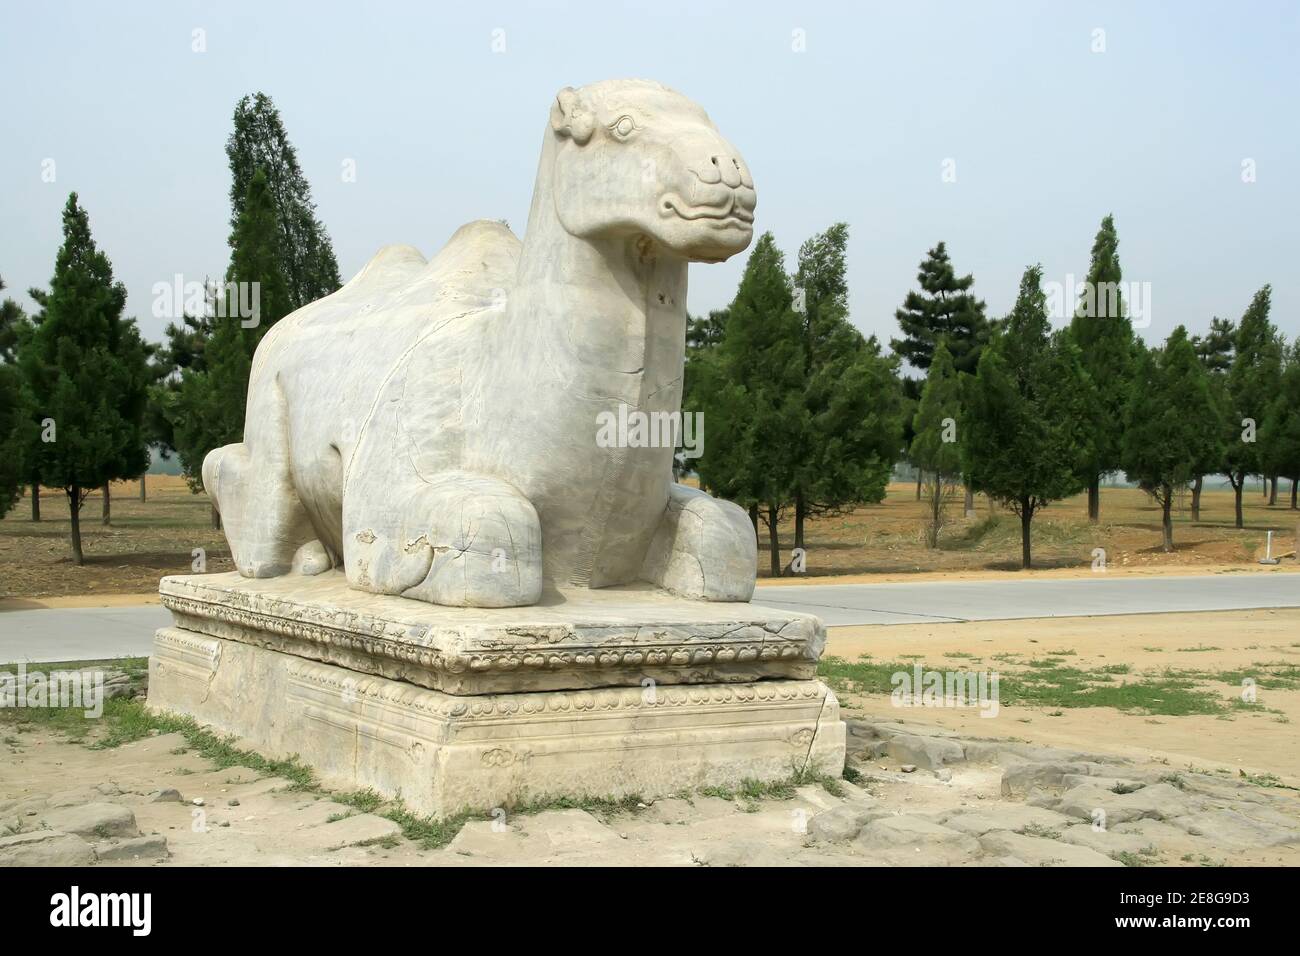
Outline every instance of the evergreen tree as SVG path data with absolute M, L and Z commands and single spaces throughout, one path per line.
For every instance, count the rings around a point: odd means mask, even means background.
M 913 423 L 914 436 L 909 450 L 911 461 L 931 475 L 930 519 L 927 529 L 927 545 L 932 548 L 938 547 L 938 537 L 942 526 L 945 482 L 951 482 L 960 475 L 962 466 L 959 441 L 962 412 L 962 381 L 956 371 L 945 343 L 942 339 L 935 348 L 924 389 Z
M 53 422 L 53 440 L 39 442 L 35 466 L 43 484 L 62 488 L 70 501 L 72 555 L 78 565 L 83 563 L 80 523 L 81 506 L 88 491 L 114 480 L 139 475 L 148 460 L 141 429 L 147 382 L 144 347 L 133 320 L 123 319 L 126 289 L 114 280 L 110 261 L 94 244 L 87 215 L 73 192 L 63 211 L 64 242 L 59 252 L 48 297 L 44 299 L 43 317 L 20 347 L 19 361 L 30 384 L 36 413 Z
M 302 172 L 278 111 L 270 97 L 260 92 L 239 100 L 234 113 L 234 128 L 226 147 L 231 173 L 232 229 L 237 232 L 255 173 L 260 169 L 266 176 L 278 230 L 277 244 L 279 270 L 287 285 L 289 312 L 335 291 L 341 285 L 336 258 L 324 226 L 317 218 L 308 183 Z
M 1071 338 L 1080 350 L 1090 384 L 1088 434 L 1081 476 L 1088 490 L 1088 514 L 1091 521 L 1099 521 L 1099 492 L 1102 475 L 1120 469 L 1122 429 L 1134 354 L 1134 335 L 1120 293 L 1122 273 L 1118 255 L 1118 240 L 1112 215 L 1103 219 L 1092 248 L 1090 265 L 1081 300 L 1069 327 Z
M 18 302 L 6 296 L 0 304 L 0 364 L 11 364 L 15 361 L 18 339 L 23 327 L 28 321 L 24 311 Z M 7 287 L 0 277 L 0 291 Z
M 1141 350 L 1133 380 L 1122 439 L 1122 460 L 1125 473 L 1156 500 L 1162 509 L 1163 551 L 1173 552 L 1171 509 L 1176 490 L 1195 477 L 1203 462 L 1221 456 L 1221 413 L 1211 381 L 1183 327 L 1177 327 L 1162 349 Z
M 705 413 L 707 439 L 696 465 L 702 484 L 715 494 L 762 513 L 768 529 L 772 576 L 781 576 L 778 520 L 792 503 L 801 433 L 806 426 L 803 391 L 802 321 L 793 308 L 793 293 L 782 255 L 770 233 L 764 233 L 754 245 L 735 298 L 728 309 L 724 336 L 715 347 L 703 350 L 695 370 L 699 387 L 692 388 L 688 410 Z
M 796 474 L 792 491 L 795 523 L 795 548 L 806 551 L 804 531 L 807 516 L 832 513 L 854 504 L 883 500 L 893 464 L 901 450 L 902 402 L 895 362 L 883 356 L 876 339 L 866 339 L 848 320 L 848 294 L 846 272 L 847 224 L 838 223 L 801 245 L 794 282 L 804 361 L 803 378 L 804 427 L 796 454 Z
M 1236 329 L 1231 320 L 1214 317 L 1206 336 L 1192 336 L 1191 343 L 1203 367 L 1209 374 L 1209 386 L 1214 394 L 1215 404 L 1222 415 L 1228 404 L 1226 393 L 1226 375 L 1231 366 L 1235 343 Z M 1201 501 L 1205 475 L 1215 473 L 1222 465 L 1222 442 L 1215 444 L 1215 457 L 1199 463 L 1192 485 L 1191 514 L 1193 522 L 1200 522 Z
M 945 340 L 957 372 L 973 374 L 977 368 L 981 351 L 989 336 L 989 324 L 985 316 L 985 303 L 969 292 L 974 280 L 972 275 L 957 276 L 947 253 L 945 243 L 940 241 L 921 264 L 917 277 L 921 291 L 909 291 L 902 307 L 894 312 L 904 337 L 891 340 L 892 349 L 913 367 L 922 371 L 929 368 L 935 346 L 941 340 Z
M 1281 375 L 1281 350 L 1276 329 L 1269 320 L 1271 304 L 1271 286 L 1265 285 L 1255 295 L 1237 328 L 1232 364 L 1227 374 L 1226 385 L 1228 413 L 1225 420 L 1224 467 L 1235 493 L 1235 527 L 1244 528 L 1242 497 L 1246 478 L 1265 469 L 1257 434 L 1278 391 Z
M 29 322 L 20 305 L 14 299 L 6 297 L 0 305 L 0 518 L 9 513 L 20 495 L 22 485 L 27 477 L 24 466 L 29 438 L 27 432 L 31 412 L 20 372 L 14 365 L 19 340 Z M 6 287 L 0 278 L 0 292 Z
M 1297 510 L 1297 484 L 1300 480 L 1300 336 L 1287 351 L 1276 396 L 1261 428 L 1259 441 L 1265 465 L 1272 474 L 1291 479 L 1291 510 Z
M 982 355 L 976 377 L 969 390 L 961 445 L 964 469 L 976 489 L 1012 509 L 1021 519 L 1023 568 L 1031 567 L 1031 528 L 1034 515 L 1051 502 L 1074 493 L 1080 489 L 1079 466 L 1083 452 L 1085 381 L 1077 348 L 1064 335 L 1050 335 L 1046 297 L 1041 288 L 1041 266 L 1027 268 L 1012 312 Z

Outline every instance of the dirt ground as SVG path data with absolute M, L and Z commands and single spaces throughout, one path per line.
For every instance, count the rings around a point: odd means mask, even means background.
M 140 502 L 138 481 L 118 484 L 112 488 L 112 525 L 101 524 L 102 501 L 97 491 L 87 498 L 82 513 L 84 567 L 71 562 L 67 501 L 61 492 L 46 490 L 42 495 L 42 522 L 30 522 L 30 500 L 25 498 L 0 523 L 0 600 L 155 593 L 159 576 L 191 570 L 194 549 L 204 549 L 208 571 L 232 570 L 229 551 L 222 532 L 213 529 L 206 495 L 193 495 L 180 477 L 152 475 L 147 478 L 148 501 Z M 1202 521 L 1192 523 L 1184 500 L 1175 514 L 1174 554 L 1160 551 L 1160 513 L 1147 496 L 1135 489 L 1103 488 L 1100 525 L 1087 523 L 1083 495 L 1053 504 L 1034 521 L 1034 575 L 1091 574 L 1094 548 L 1105 548 L 1110 573 L 1190 571 L 1255 570 L 1264 553 L 1265 531 L 1274 530 L 1274 554 L 1293 552 L 1300 511 L 1289 510 L 1289 487 L 1282 487 L 1277 506 L 1269 508 L 1258 491 L 1245 493 L 1245 529 L 1234 529 L 1232 491 L 1208 488 L 1203 496 Z M 832 575 L 847 581 L 917 580 L 917 576 L 992 576 L 1019 571 L 1020 546 L 1018 521 L 1008 512 L 991 513 L 987 501 L 978 498 L 975 518 L 961 518 L 961 501 L 954 501 L 937 550 L 923 547 L 924 502 L 916 502 L 914 485 L 895 484 L 882 504 L 860 507 L 847 514 L 810 519 L 806 532 L 807 576 L 769 579 L 765 532 L 760 538 L 759 573 L 767 583 L 814 580 Z M 780 527 L 784 561 L 788 561 L 794 528 L 787 522 Z
M 996 716 L 982 717 L 977 709 L 932 708 L 899 711 L 886 694 L 855 692 L 853 681 L 833 682 L 846 715 L 893 720 L 904 714 L 968 734 L 1029 739 L 1037 743 L 1111 751 L 1137 758 L 1162 760 L 1177 768 L 1197 767 L 1230 774 L 1272 775 L 1291 787 L 1300 783 L 1300 608 L 1225 612 L 832 628 L 824 656 L 853 662 L 864 656 L 887 672 L 894 663 L 944 671 L 996 671 L 1006 679 L 1048 670 L 1045 663 L 1087 675 L 1100 685 L 1132 685 L 1171 679 L 1213 696 L 1204 713 L 1151 713 L 1151 709 L 1173 709 L 1173 698 L 1151 702 L 1136 695 L 1133 708 L 1071 706 L 1071 701 L 1000 705 Z M 1255 681 L 1255 702 L 1248 707 L 1241 699 L 1244 679 Z

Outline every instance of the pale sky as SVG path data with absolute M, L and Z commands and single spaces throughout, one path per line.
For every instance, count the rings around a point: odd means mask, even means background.
M 228 260 L 229 174 L 223 148 L 238 97 L 262 89 L 278 104 L 347 279 L 383 244 L 406 241 L 430 256 L 465 220 L 501 217 L 523 230 L 548 106 L 560 87 L 627 75 L 659 80 L 698 101 L 750 164 L 759 197 L 756 228 L 773 231 L 792 268 L 799 242 L 839 219 L 850 223 L 849 274 L 853 322 L 887 341 L 924 252 L 941 239 L 995 317 L 1010 308 L 1023 267 L 1041 261 L 1048 282 L 1082 281 L 1093 236 L 1103 215 L 1115 214 L 1126 281 L 1149 283 L 1151 324 L 1144 337 L 1162 339 L 1180 322 L 1200 332 L 1215 314 L 1238 319 L 1259 286 L 1273 283 L 1273 319 L 1291 338 L 1300 333 L 1300 228 L 1300 4 L 1284 2 L 953 3 L 579 3 L 0 2 L 0 110 L 6 135 L 0 154 L 0 274 L 26 307 L 26 287 L 48 285 L 60 239 L 60 209 L 76 189 L 147 338 L 160 339 L 165 321 L 150 314 L 154 283 L 223 274 Z M 743 267 L 743 255 L 721 266 L 692 266 L 689 303 L 696 313 L 728 303 Z M 356 182 L 342 181 L 347 160 L 355 161 Z

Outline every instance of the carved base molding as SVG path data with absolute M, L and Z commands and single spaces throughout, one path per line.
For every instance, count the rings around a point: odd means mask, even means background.
M 662 796 L 703 786 L 735 786 L 745 779 L 778 780 L 804 768 L 838 776 L 844 764 L 845 730 L 834 694 L 816 679 L 787 679 L 552 690 L 460 696 L 244 642 L 169 626 L 157 631 L 150 666 L 149 705 L 156 710 L 184 714 L 221 731 L 237 735 L 263 753 L 277 757 L 295 755 L 316 770 L 325 785 L 341 789 L 371 788 L 388 797 L 401 797 L 416 813 L 448 815 L 463 809 L 485 810 L 563 796 Z

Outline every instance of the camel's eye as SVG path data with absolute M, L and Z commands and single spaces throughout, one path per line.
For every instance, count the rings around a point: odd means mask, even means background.
M 630 137 L 637 128 L 635 122 L 630 116 L 624 115 L 608 127 L 615 137 L 621 140 L 625 140 Z

